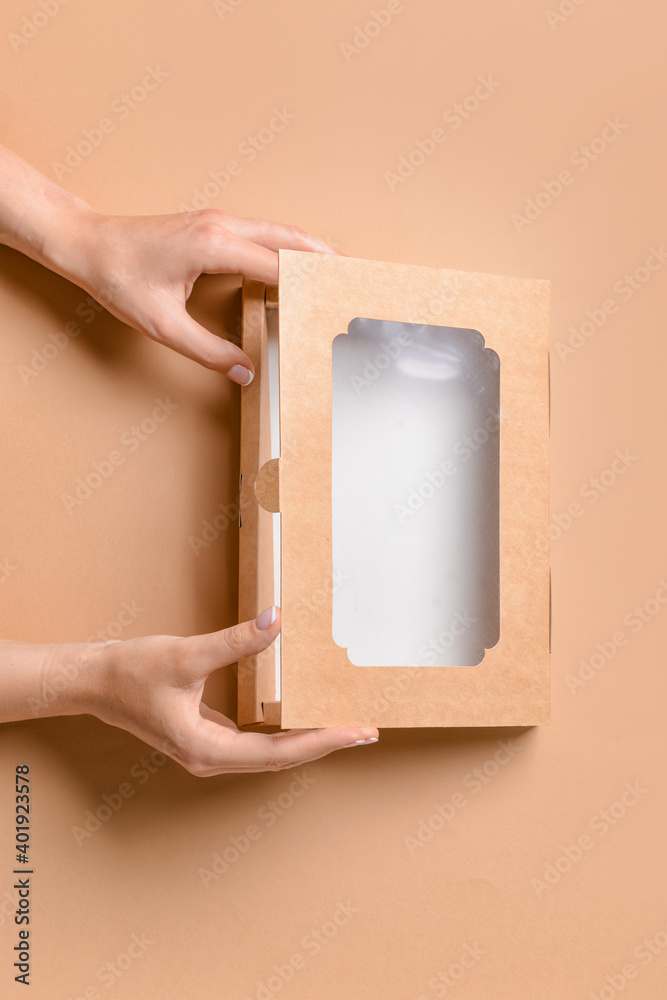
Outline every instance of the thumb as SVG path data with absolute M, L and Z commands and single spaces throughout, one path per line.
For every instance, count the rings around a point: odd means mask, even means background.
M 269 647 L 280 632 L 280 609 L 272 606 L 260 614 L 256 620 L 244 622 L 216 632 L 182 639 L 184 672 L 190 682 L 204 679 L 214 670 L 260 652 Z
M 174 300 L 161 308 L 159 317 L 145 332 L 154 339 L 207 368 L 223 373 L 231 380 L 242 385 L 250 384 L 254 376 L 254 367 L 247 354 L 239 347 L 209 331 L 194 320 L 181 302 Z

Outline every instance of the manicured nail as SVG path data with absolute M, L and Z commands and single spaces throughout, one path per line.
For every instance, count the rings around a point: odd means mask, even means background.
M 233 381 L 243 386 L 251 384 L 255 374 L 242 365 L 236 364 L 227 372 L 227 376 Z
M 270 627 L 276 620 L 276 606 L 271 606 L 271 607 L 262 612 L 255 621 L 256 628 L 259 630 L 264 630 Z
M 378 741 L 378 737 L 373 737 L 363 740 L 359 740 L 354 742 L 350 744 L 344 745 L 343 749 L 344 748 L 352 747 L 362 745 L 373 743 Z

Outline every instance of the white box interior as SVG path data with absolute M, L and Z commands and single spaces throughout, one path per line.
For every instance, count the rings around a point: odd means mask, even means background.
M 499 449 L 500 361 L 477 331 L 358 318 L 332 344 L 332 473 L 333 639 L 358 666 L 475 666 L 499 639 Z
M 280 419 L 279 396 L 279 352 L 278 329 L 278 309 L 267 309 L 269 389 L 271 458 L 280 458 Z M 280 559 L 281 547 L 281 522 L 279 513 L 273 513 L 273 527 L 274 605 L 281 606 L 281 563 Z M 280 649 L 280 634 L 274 643 L 275 663 L 275 700 L 280 702 L 281 692 Z

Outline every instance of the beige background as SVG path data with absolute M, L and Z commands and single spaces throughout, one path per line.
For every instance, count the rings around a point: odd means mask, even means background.
M 115 128 L 62 182 L 103 211 L 175 212 L 283 107 L 296 117 L 209 204 L 302 225 L 358 256 L 552 280 L 552 510 L 555 518 L 576 502 L 581 515 L 554 533 L 553 725 L 512 735 L 513 757 L 499 766 L 492 760 L 506 731 L 385 731 L 378 745 L 345 751 L 298 771 L 312 782 L 298 798 L 289 791 L 295 772 L 198 780 L 168 761 L 141 784 L 143 743 L 90 719 L 35 721 L 2 728 L 0 978 L 3 996 L 23 995 L 12 979 L 11 875 L 11 782 L 16 762 L 31 764 L 34 796 L 33 997 L 182 998 L 435 998 L 518 1000 L 625 995 L 656 1000 L 667 983 L 664 769 L 665 611 L 653 598 L 667 572 L 664 506 L 665 404 L 664 265 L 630 295 L 613 289 L 665 240 L 664 157 L 664 5 L 562 1 L 568 16 L 549 24 L 549 2 L 443 4 L 408 0 L 366 47 L 347 57 L 341 47 L 372 17 L 372 3 L 158 3 L 47 2 L 51 15 L 16 52 L 10 38 L 40 6 L 8 0 L 0 13 L 2 139 L 45 173 L 103 117 Z M 25 384 L 19 372 L 75 314 L 84 293 L 8 250 L 0 253 L 2 345 L 2 488 L 2 635 L 41 640 L 85 638 L 92 634 L 193 633 L 234 622 L 237 540 L 232 527 L 196 557 L 187 539 L 236 498 L 239 389 L 101 316 Z M 81 506 L 69 514 L 60 498 L 166 396 L 180 406 Z M 440 146 L 394 191 L 384 177 L 488 74 L 501 85 Z M 194 291 L 192 311 L 215 331 L 235 333 L 235 279 L 207 278 Z M 79 847 L 71 831 L 125 781 L 135 793 Z M 574 181 L 519 233 L 511 216 L 568 167 Z M 198 874 L 252 823 L 260 836 L 206 888 Z M 565 359 L 556 348 L 610 297 L 618 311 Z M 584 172 L 569 161 L 616 116 L 625 127 Z M 125 116 L 113 110 L 149 66 L 169 75 Z M 617 448 L 637 457 L 603 494 L 585 483 L 611 466 Z M 600 643 L 615 654 L 572 692 L 569 680 Z M 234 705 L 233 670 L 212 685 L 216 706 Z M 124 959 L 133 934 L 152 942 L 135 960 Z M 446 824 L 436 812 L 458 793 L 463 803 Z M 426 830 L 443 826 L 412 853 L 404 840 Z M 97 971 L 120 956 L 118 971 L 105 986 Z M 625 616 L 650 601 L 636 632 Z M 468 970 L 456 964 L 466 948 L 479 956 Z M 134 610 L 130 626 L 117 626 L 124 602 Z M 487 781 L 476 785 L 471 770 L 486 767 Z M 627 782 L 639 788 L 617 807 Z M 629 637 L 621 648 L 611 642 L 620 629 Z M 569 847 L 586 834 L 580 859 Z

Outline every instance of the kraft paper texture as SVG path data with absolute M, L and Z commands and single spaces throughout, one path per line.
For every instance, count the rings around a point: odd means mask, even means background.
M 549 282 L 450 271 L 280 250 L 279 320 L 280 328 L 280 418 L 281 436 L 280 483 L 282 595 L 281 716 L 284 727 L 312 727 L 346 722 L 382 726 L 523 726 L 544 723 L 549 720 L 549 548 L 535 543 L 548 532 L 549 381 L 548 354 Z M 331 343 L 356 315 L 479 330 L 500 359 L 500 640 L 476 667 L 355 667 L 331 636 L 332 569 L 331 543 Z M 252 576 L 255 566 L 240 559 L 240 580 Z M 246 424 L 248 436 L 257 437 L 257 426 Z M 269 671 L 256 668 L 256 676 L 269 680 Z M 386 697 L 399 683 L 400 698 Z M 255 410 L 261 427 L 263 412 Z

